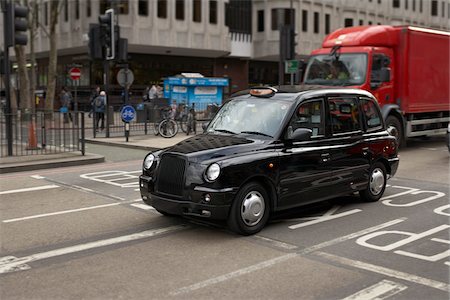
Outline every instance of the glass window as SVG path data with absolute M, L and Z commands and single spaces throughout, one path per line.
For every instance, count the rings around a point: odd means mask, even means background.
M 344 27 L 349 27 L 353 26 L 353 19 L 349 18 L 345 18 L 344 23 Z
M 399 8 L 400 6 L 400 0 L 393 0 L 393 7 L 395 8 Z
M 129 12 L 129 1 L 127 0 L 119 0 L 118 3 L 118 13 L 121 14 L 127 15 Z
M 64 21 L 66 21 L 66 23 L 69 19 L 69 9 L 68 0 L 65 0 L 64 3 Z
M 293 133 L 296 129 L 301 128 L 307 128 L 312 130 L 312 136 L 323 136 L 325 132 L 325 122 L 323 105 L 323 101 L 320 99 L 316 100 L 310 101 L 300 104 L 292 118 L 289 124 L 288 131 Z
M 355 98 L 329 98 L 328 101 L 330 114 L 330 118 L 332 130 L 332 134 L 337 134 L 357 131 L 361 129 L 360 126 L 358 105 Z
M 141 16 L 148 16 L 148 0 L 139 0 L 138 5 L 138 14 Z
M 445 2 L 443 1 L 442 4 L 441 15 L 444 19 L 445 15 Z
M 176 0 L 176 8 L 175 6 L 176 12 L 176 19 L 179 20 L 184 20 L 185 18 L 185 4 L 184 0 Z
M 201 0 L 194 0 L 193 3 L 193 21 L 196 22 L 201 22 L 202 15 L 201 6 Z
M 80 17 L 80 4 L 79 0 L 76 0 L 75 3 L 75 18 L 77 21 Z
M 416 0 L 412 0 L 412 10 L 415 11 L 416 9 Z
M 167 18 L 167 0 L 158 0 L 157 5 L 157 14 L 158 18 Z
M 325 34 L 329 34 L 330 32 L 330 14 L 325 14 Z
M 209 22 L 212 24 L 217 24 L 217 1 L 215 0 L 210 0 L 209 3 Z
M 338 86 L 347 86 L 363 84 L 366 78 L 367 60 L 367 54 L 344 54 L 346 53 L 340 55 L 338 60 L 335 56 L 325 55 L 311 56 L 305 75 L 306 80 L 305 83 L 312 84 Z
M 86 5 L 86 13 L 87 17 L 91 17 L 92 11 L 91 0 L 87 0 Z
M 308 30 L 308 11 L 306 10 L 302 10 L 302 30 L 303 32 L 307 32 Z
M 409 3 L 408 2 L 410 1 L 406 0 L 405 1 L 405 10 L 408 10 Z
M 264 10 L 259 10 L 257 13 L 257 31 L 259 32 L 263 32 L 264 30 L 264 22 L 265 24 L 264 15 Z
M 363 115 L 367 129 L 377 128 L 381 127 L 381 117 L 375 103 L 371 100 L 367 99 L 361 99 L 360 101 Z
M 437 0 L 433 0 L 431 3 L 431 15 L 433 16 L 437 16 L 438 14 L 438 2 Z
M 318 12 L 314 12 L 314 33 L 319 33 L 319 14 Z
M 372 60 L 372 67 L 370 76 L 371 80 L 371 82 L 381 82 L 381 70 L 389 60 L 385 55 L 378 54 L 374 54 Z
M 47 27 L 48 23 L 48 2 L 45 2 L 44 5 L 44 23 Z

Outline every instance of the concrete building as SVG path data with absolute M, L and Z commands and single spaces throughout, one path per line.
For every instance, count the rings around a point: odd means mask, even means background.
M 207 76 L 229 77 L 231 84 L 228 93 L 257 84 L 273 84 L 278 82 L 279 24 L 290 23 L 290 8 L 292 4 L 296 34 L 296 58 L 307 58 L 310 51 L 321 46 L 321 42 L 326 35 L 338 28 L 349 26 L 382 24 L 399 25 L 408 24 L 450 31 L 450 0 L 234 0 L 116 0 L 121 37 L 128 39 L 129 63 L 136 77 L 132 89 L 136 94 L 153 82 L 158 82 L 163 77 L 175 75 L 184 72 L 197 72 Z M 57 27 L 59 64 L 58 69 L 58 86 L 73 84 L 66 73 L 73 64 L 81 66 L 82 74 L 79 89 L 87 91 L 94 85 L 103 84 L 102 63 L 89 60 L 87 35 L 90 24 L 98 23 L 98 16 L 111 6 L 109 0 L 61 0 L 63 4 Z M 36 51 L 38 59 L 38 84 L 45 87 L 47 79 L 48 38 L 46 34 L 49 22 L 49 0 L 39 0 L 39 28 L 36 40 Z M 113 66 L 110 85 L 120 94 L 114 75 L 120 68 Z

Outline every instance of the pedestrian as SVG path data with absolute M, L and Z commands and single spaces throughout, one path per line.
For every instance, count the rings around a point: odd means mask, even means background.
M 156 86 L 154 85 L 153 84 L 148 93 L 148 100 L 151 101 L 157 98 L 157 93 L 158 91 Z
M 170 107 L 170 113 L 169 117 L 174 120 L 177 114 L 177 104 L 176 100 L 173 100 L 173 101 Z
M 60 99 L 61 105 L 60 112 L 62 112 L 64 116 L 64 123 L 68 123 L 72 121 L 72 117 L 70 111 L 72 107 L 72 102 L 73 100 L 71 94 L 67 89 L 68 88 L 63 87 L 61 93 Z
M 90 98 L 90 110 L 88 116 L 90 118 L 94 112 L 94 101 L 100 94 L 101 89 L 100 88 L 98 85 L 92 92 Z
M 105 91 L 101 91 L 98 97 L 95 98 L 94 102 L 95 122 L 96 129 L 97 131 L 99 127 L 102 132 L 104 129 L 105 110 L 106 106 L 106 95 Z M 100 123 L 100 128 L 99 125 L 99 121 Z

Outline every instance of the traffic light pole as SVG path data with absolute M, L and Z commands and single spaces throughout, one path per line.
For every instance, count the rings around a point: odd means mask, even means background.
M 8 156 L 13 156 L 13 146 L 12 117 L 11 103 L 10 86 L 10 68 L 9 51 L 9 47 L 7 41 L 8 30 L 8 26 L 4 26 L 4 70 L 5 78 L 4 76 L 5 84 L 5 89 L 6 103 L 5 112 L 6 126 L 7 150 Z M 6 7 L 6 0 L 2 4 L 3 14 L 4 12 L 3 20 L 6 20 L 6 16 L 7 12 Z
M 105 111 L 106 119 L 106 137 L 109 138 L 110 136 L 110 116 L 111 118 L 109 111 L 109 100 L 111 99 L 109 93 L 110 70 L 109 61 L 109 60 L 104 60 L 104 88 L 106 95 L 106 100 L 107 98 L 106 105 L 106 113 Z

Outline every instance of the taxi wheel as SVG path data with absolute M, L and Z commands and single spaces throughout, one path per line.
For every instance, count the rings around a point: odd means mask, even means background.
M 370 173 L 368 187 L 364 190 L 360 191 L 360 197 L 366 202 L 375 202 L 379 200 L 382 196 L 384 192 L 386 186 L 387 180 L 386 168 L 382 163 L 378 162 L 371 167 Z
M 228 225 L 231 230 L 239 234 L 246 235 L 254 234 L 260 231 L 265 225 L 269 219 L 270 209 L 269 195 L 265 189 L 258 183 L 253 182 L 245 185 L 238 192 L 231 208 L 228 220 Z

